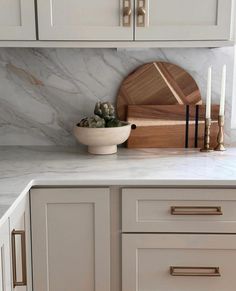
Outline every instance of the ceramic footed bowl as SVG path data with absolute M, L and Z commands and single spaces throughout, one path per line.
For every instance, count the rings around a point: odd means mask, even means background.
M 117 152 L 117 145 L 124 143 L 128 139 L 130 135 L 131 129 L 131 125 L 123 121 L 123 126 L 118 127 L 104 128 L 92 128 L 75 126 L 74 130 L 74 134 L 76 138 L 80 143 L 88 146 L 88 152 L 92 154 L 99 154 L 103 155 L 108 154 L 113 154 Z

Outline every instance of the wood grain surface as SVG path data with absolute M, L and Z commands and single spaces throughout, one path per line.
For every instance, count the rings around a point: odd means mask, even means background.
M 186 120 L 187 106 L 181 105 L 129 105 L 128 107 L 127 120 L 134 125 L 129 139 L 126 145 L 130 148 L 150 148 L 154 147 L 161 148 L 182 148 L 186 147 Z M 190 149 L 196 147 L 196 106 L 193 105 L 188 106 L 189 110 L 187 145 Z M 203 143 L 204 131 L 205 106 L 198 106 L 197 147 L 202 147 Z M 216 146 L 216 139 L 218 131 L 218 119 L 219 105 L 213 105 L 212 110 L 211 145 L 212 146 Z
M 128 105 L 163 105 L 186 104 L 202 104 L 201 95 L 198 87 L 191 75 L 181 68 L 173 64 L 162 62 L 154 62 L 143 65 L 130 74 L 123 82 L 119 90 L 117 98 L 117 113 L 120 120 L 126 120 Z

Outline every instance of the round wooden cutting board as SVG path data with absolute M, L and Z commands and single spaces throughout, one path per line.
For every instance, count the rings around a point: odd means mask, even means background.
M 128 105 L 161 105 L 188 104 L 202 105 L 202 101 L 200 91 L 195 81 L 190 74 L 180 67 L 170 63 L 162 62 L 153 62 L 140 66 L 127 77 L 125 78 L 120 87 L 117 99 L 117 115 L 120 120 L 126 120 Z

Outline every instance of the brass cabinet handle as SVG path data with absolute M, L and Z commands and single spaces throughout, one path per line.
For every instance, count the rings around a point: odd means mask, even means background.
M 126 16 L 130 16 L 132 12 L 131 8 L 129 7 L 124 7 L 123 12 L 123 16 L 125 17 Z
M 170 269 L 170 275 L 173 276 L 195 276 L 212 277 L 220 277 L 221 275 L 219 267 L 181 267 L 171 266 Z
M 137 7 L 137 26 L 140 27 L 145 27 L 146 23 L 146 1 L 148 0 L 138 0 Z
M 146 9 L 145 11 L 144 7 L 139 7 L 138 10 L 138 16 L 145 16 L 146 14 Z
M 27 275 L 26 256 L 26 248 L 25 231 L 17 230 L 14 229 L 11 234 L 12 244 L 12 258 L 13 278 L 13 286 L 14 288 L 18 286 L 27 286 Z M 17 281 L 17 275 L 16 256 L 16 236 L 20 236 L 21 238 L 21 248 L 22 268 L 22 279 L 21 281 Z
M 128 27 L 132 26 L 131 25 L 131 19 L 132 13 L 131 4 L 131 0 L 123 0 L 123 26 Z
M 221 207 L 217 206 L 207 207 L 209 206 L 172 206 L 171 209 L 171 215 L 223 215 L 223 213 L 221 209 Z

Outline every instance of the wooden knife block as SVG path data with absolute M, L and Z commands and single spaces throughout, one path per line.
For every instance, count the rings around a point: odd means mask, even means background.
M 199 148 L 203 146 L 205 122 L 205 106 L 201 105 L 128 105 L 127 121 L 134 125 L 127 143 L 127 148 Z M 217 146 L 218 122 L 219 105 L 212 105 L 211 147 Z

